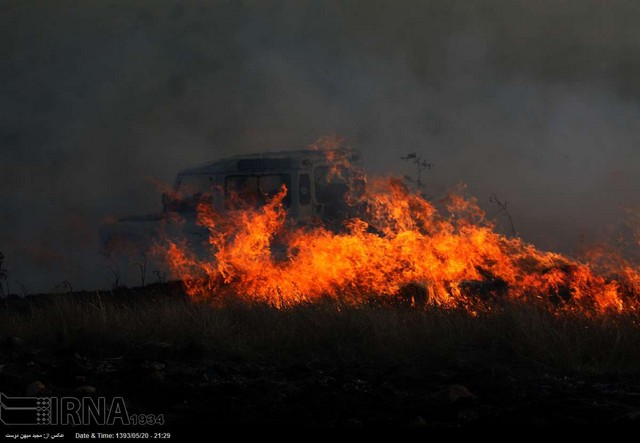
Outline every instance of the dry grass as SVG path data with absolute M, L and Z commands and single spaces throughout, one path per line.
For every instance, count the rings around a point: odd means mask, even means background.
M 151 290 L 140 294 L 84 294 L 51 296 L 8 304 L 0 312 L 0 335 L 22 337 L 31 349 L 68 349 L 101 355 L 140 352 L 180 353 L 191 358 L 244 359 L 276 364 L 317 361 L 352 366 L 385 365 L 427 368 L 518 368 L 524 370 L 553 370 L 586 373 L 623 372 L 640 370 L 640 330 L 633 315 L 626 315 L 592 318 L 576 315 L 554 315 L 541 308 L 520 304 L 501 305 L 492 312 L 472 316 L 463 311 L 430 308 L 425 310 L 371 306 L 343 306 L 333 303 L 300 306 L 279 310 L 269 306 L 256 304 L 238 304 L 216 307 L 190 301 L 183 296 L 168 296 Z

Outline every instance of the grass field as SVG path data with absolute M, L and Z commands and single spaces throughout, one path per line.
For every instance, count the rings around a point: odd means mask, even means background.
M 433 426 L 486 425 L 504 420 L 533 424 L 584 423 L 632 423 L 640 414 L 640 330 L 635 313 L 592 318 L 575 314 L 556 314 L 542 307 L 516 303 L 496 303 L 491 310 L 472 315 L 463 310 L 418 309 L 372 305 L 351 306 L 330 302 L 279 309 L 261 304 L 235 303 L 219 306 L 191 302 L 176 285 L 103 293 L 84 293 L 37 296 L 3 302 L 0 314 L 0 333 L 4 338 L 0 377 L 0 391 L 20 394 L 37 380 L 46 392 L 57 395 L 88 391 L 87 385 L 104 395 L 124 395 L 135 408 L 165 411 L 177 424 L 208 422 L 263 425 L 285 423 L 307 426 L 405 426 L 413 424 Z

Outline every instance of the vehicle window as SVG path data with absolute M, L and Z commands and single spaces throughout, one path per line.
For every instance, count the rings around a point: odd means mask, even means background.
M 210 176 L 206 175 L 186 175 L 179 177 L 177 190 L 183 197 L 192 196 L 195 194 L 202 194 L 210 192 L 211 184 L 211 180 Z
M 225 207 L 232 209 L 240 209 L 259 206 L 264 204 L 270 199 L 277 195 L 283 185 L 289 190 L 290 186 L 291 178 L 289 174 L 267 174 L 263 175 L 236 175 L 226 177 L 225 184 Z M 283 201 L 284 207 L 290 207 L 290 193 L 288 192 Z
M 326 166 L 315 168 L 314 175 L 314 179 L 316 199 L 319 203 L 327 203 L 336 200 L 343 199 L 349 189 L 348 180 L 348 172 L 347 168 L 330 168 Z
M 301 174 L 299 178 L 299 203 L 302 205 L 308 205 L 311 200 L 311 184 L 309 174 Z
M 165 204 L 166 209 L 179 212 L 192 212 L 196 211 L 198 205 L 203 202 L 210 202 L 212 198 L 212 178 L 207 175 L 183 175 L 178 178 L 176 192 L 167 197 Z

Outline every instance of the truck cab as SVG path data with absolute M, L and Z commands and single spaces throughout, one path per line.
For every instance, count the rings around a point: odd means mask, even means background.
M 346 198 L 356 198 L 364 192 L 364 180 L 359 168 L 360 154 L 356 150 L 345 148 L 331 151 L 307 150 L 278 152 L 236 156 L 179 172 L 176 179 L 173 193 L 163 195 L 164 212 L 185 212 L 194 211 L 200 202 L 210 203 L 216 211 L 221 211 L 260 206 L 279 192 L 283 185 L 287 188 L 287 194 L 282 202 L 289 217 L 299 222 L 307 222 L 316 217 L 331 218 L 336 205 Z

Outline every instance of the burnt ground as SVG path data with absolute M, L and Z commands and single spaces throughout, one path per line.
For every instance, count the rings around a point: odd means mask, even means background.
M 134 354 L 97 358 L 63 352 L 5 350 L 0 375 L 0 391 L 6 395 L 87 396 L 124 397 L 130 413 L 163 414 L 167 424 L 141 428 L 155 431 L 190 427 L 292 427 L 406 428 L 411 427 L 447 428 L 454 427 L 502 427 L 508 425 L 551 426 L 640 425 L 640 378 L 636 375 L 566 375 L 540 374 L 504 369 L 500 371 L 474 370 L 423 372 L 413 366 L 407 370 L 400 366 L 378 367 L 343 367 L 312 361 L 290 365 L 263 365 L 242 361 L 218 361 L 214 358 L 193 357 L 189 349 L 172 356 L 166 344 L 147 344 Z
M 195 406 L 199 412 L 195 415 L 186 407 L 182 407 L 182 417 L 176 411 L 176 423 L 198 423 L 317 426 L 414 426 L 423 424 L 433 426 L 484 425 L 511 423 L 544 424 L 588 424 L 632 421 L 640 417 L 639 387 L 636 379 L 634 392 L 629 392 L 630 380 L 581 380 L 548 376 L 541 379 L 501 378 L 494 374 L 472 373 L 406 374 L 396 368 L 388 368 L 380 373 L 362 372 L 355 369 L 315 368 L 311 365 L 282 368 L 239 367 L 232 365 L 225 368 L 212 365 L 205 368 L 203 372 L 226 372 L 228 376 L 199 385 L 196 390 L 187 389 L 194 397 L 189 406 Z M 168 391 L 176 395 L 181 389 L 174 384 Z
M 254 358 L 255 348 L 247 352 L 241 340 L 235 344 L 237 352 L 219 352 L 196 341 L 176 342 L 125 337 L 123 342 L 79 342 L 56 338 L 56 345 L 37 347 L 38 341 L 5 334 L 0 355 L 0 392 L 8 396 L 124 397 L 129 413 L 164 414 L 165 424 L 126 428 L 127 433 L 136 428 L 149 432 L 175 432 L 213 427 L 256 428 L 426 428 L 503 428 L 507 426 L 632 426 L 640 424 L 640 370 L 573 370 L 525 363 L 520 359 L 500 358 L 490 364 L 478 364 L 483 358 L 493 359 L 493 355 L 483 355 L 484 349 L 472 345 L 458 346 L 450 362 L 435 362 L 421 358 L 379 361 L 337 358 L 333 360 L 330 353 L 298 353 L 291 358 L 265 357 Z

